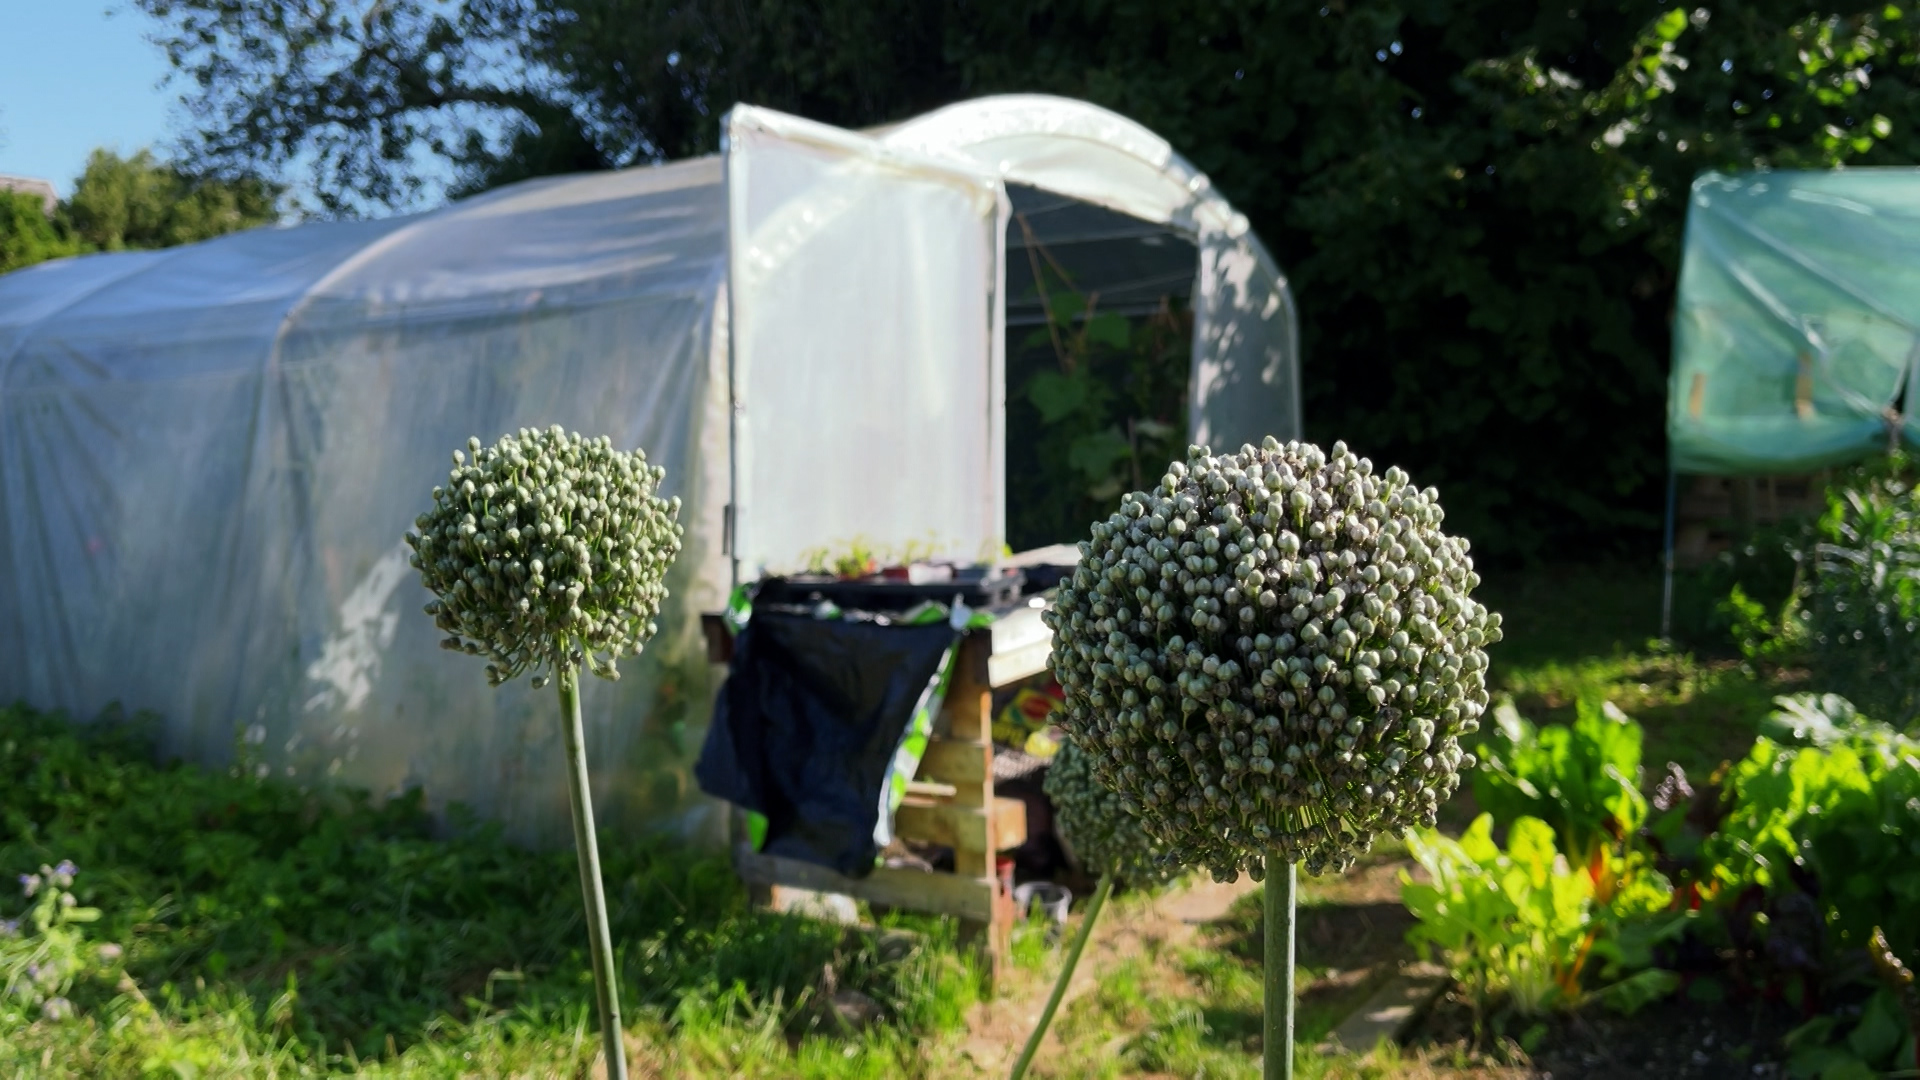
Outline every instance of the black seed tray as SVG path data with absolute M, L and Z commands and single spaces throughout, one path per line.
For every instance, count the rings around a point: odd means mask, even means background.
M 795 577 L 763 579 L 755 594 L 755 603 L 803 604 L 826 600 L 841 608 L 888 612 L 906 611 L 925 601 L 951 603 L 958 594 L 968 606 L 977 610 L 1006 607 L 1019 601 L 1025 578 L 1020 570 L 1004 570 L 990 579 L 980 570 L 960 570 L 952 581 L 914 585 L 905 582 L 873 580 L 844 581 L 828 578 Z

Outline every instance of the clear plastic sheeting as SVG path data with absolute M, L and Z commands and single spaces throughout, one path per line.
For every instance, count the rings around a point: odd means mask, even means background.
M 1001 365 L 1006 184 L 1015 182 L 1165 226 L 1196 244 L 1195 430 L 1223 445 L 1299 430 L 1291 303 L 1279 274 L 1238 216 L 1152 134 L 1102 110 L 1056 99 L 1011 98 L 957 106 L 877 140 L 748 109 L 724 159 L 526 182 L 422 215 L 251 231 L 165 252 L 82 256 L 0 276 L 0 699 L 91 717 L 113 701 L 164 717 L 166 751 L 213 764 L 243 750 L 255 768 L 307 782 L 338 780 L 385 794 L 418 785 L 436 809 L 461 802 L 531 842 L 563 842 L 570 829 L 556 701 L 522 682 L 491 690 L 473 659 L 441 650 L 401 539 L 466 438 L 555 423 L 644 450 L 683 501 L 687 538 L 657 637 L 617 684 L 585 679 L 583 700 L 597 808 L 610 829 L 649 827 L 717 841 L 724 818 L 689 778 L 715 699 L 698 614 L 723 608 L 737 547 L 771 563 L 855 531 L 948 533 L 967 556 L 999 543 L 1003 517 Z M 745 470 L 740 537 L 728 535 L 738 467 Z
M 735 541 L 743 578 L 804 569 L 806 551 L 858 541 L 894 550 L 917 541 L 929 555 L 983 562 L 997 557 L 1004 535 L 1003 382 L 998 287 L 1007 202 L 998 180 L 978 170 L 915 159 L 862 136 L 741 106 L 729 114 L 727 151 L 732 253 Z
M 1047 314 L 1037 274 L 1054 267 L 1084 293 L 1097 298 L 1097 312 L 1129 316 L 1151 315 L 1168 299 L 1190 306 L 1200 255 L 1192 239 L 1169 225 L 1152 223 L 1074 199 L 1018 185 L 1007 187 L 1014 219 L 1007 233 L 1006 284 L 1006 323 L 1011 328 L 1029 329 L 1046 325 Z M 1018 336 L 1008 348 L 1017 348 Z
M 687 551 L 670 583 L 679 614 L 617 685 L 587 678 L 583 696 L 596 794 L 611 826 L 653 821 L 696 835 L 721 823 L 689 780 L 714 681 L 692 613 L 721 604 L 728 583 L 718 547 L 726 487 L 725 377 L 708 343 L 724 266 L 724 214 L 718 160 L 528 184 L 417 217 L 248 232 L 164 253 L 81 258 L 0 277 L 0 690 L 0 697 L 91 717 L 113 700 L 166 718 L 167 750 L 200 761 L 224 761 L 240 739 L 261 768 L 310 781 L 333 777 L 383 793 L 418 784 L 436 808 L 460 801 L 537 841 L 564 839 L 569 818 L 557 701 L 523 682 L 492 690 L 475 660 L 442 650 L 401 539 L 466 438 L 555 423 L 645 449 L 687 505 Z
M 1274 435 L 1284 440 L 1302 436 L 1297 317 L 1284 277 L 1243 216 L 1212 188 L 1209 179 L 1179 156 L 1165 140 L 1129 119 L 1083 102 L 1042 95 L 1010 95 L 956 104 L 884 131 L 888 145 L 971 162 L 998 173 L 1005 181 L 1063 195 L 1173 229 L 1199 246 L 1200 262 L 1190 295 L 1194 314 L 1193 368 L 1189 388 L 1189 431 L 1193 440 L 1224 450 Z
M 1680 473 L 1727 475 L 1807 471 L 1883 452 L 1901 428 L 1910 440 L 1920 433 L 1903 402 L 1920 358 L 1920 190 L 1920 169 L 1850 169 L 1830 172 L 1768 172 L 1739 177 L 1705 174 L 1693 184 L 1675 320 L 1668 421 L 1673 466 Z

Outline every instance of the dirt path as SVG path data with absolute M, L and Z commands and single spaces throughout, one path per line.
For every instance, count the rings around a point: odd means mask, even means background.
M 1193 942 L 1206 925 L 1223 920 L 1237 899 L 1260 888 L 1244 876 L 1236 883 L 1224 885 L 1205 880 L 1161 895 L 1148 904 L 1110 903 L 1096 926 L 1061 1005 L 1060 1014 L 1099 984 L 1102 974 L 1123 961 L 1152 949 Z M 1053 972 L 1032 973 L 1016 971 L 993 999 L 975 1006 L 960 1053 L 987 1075 L 1006 1076 L 1033 1027 L 1037 1022 L 1053 983 Z M 1041 1057 L 1061 1052 L 1056 1029 L 1042 1045 Z
M 1403 943 L 1406 915 L 1398 900 L 1398 874 L 1405 860 L 1390 858 L 1367 863 L 1345 878 L 1303 882 L 1298 938 L 1302 965 L 1312 969 L 1312 979 L 1302 990 L 1302 1008 L 1334 1013 L 1359 1002 L 1395 973 L 1408 952 Z M 1142 955 L 1171 956 L 1181 947 L 1204 943 L 1257 965 L 1258 937 L 1244 907 L 1235 914 L 1235 904 L 1262 887 L 1245 877 L 1232 884 L 1218 884 L 1204 878 L 1151 899 L 1111 902 L 1095 929 L 1061 1007 L 1062 1017 L 1120 964 Z M 1052 969 L 1044 972 L 1015 971 L 1005 979 L 996 998 L 975 1007 L 958 1053 L 984 1076 L 1006 1076 L 1038 1018 L 1052 985 Z M 1057 1017 L 1039 1056 L 1046 1061 L 1063 1052 Z M 1166 993 L 1193 992 L 1183 979 L 1169 979 Z M 1117 1051 L 1129 1036 L 1117 1033 L 1107 1055 Z

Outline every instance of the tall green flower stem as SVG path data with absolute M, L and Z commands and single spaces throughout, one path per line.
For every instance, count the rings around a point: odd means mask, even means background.
M 1295 975 L 1295 924 L 1297 864 L 1286 862 L 1283 874 L 1276 869 L 1282 860 L 1276 852 L 1268 855 L 1268 868 L 1264 888 L 1264 1016 L 1263 1039 L 1265 1080 L 1292 1080 L 1294 1075 Z
M 561 667 L 556 678 L 564 718 L 571 808 L 581 884 L 586 911 L 599 1017 L 601 1025 L 608 1080 L 627 1080 L 628 1072 L 622 1037 L 623 1027 L 619 1008 L 613 952 L 594 823 L 578 689 L 578 670 L 570 665 Z
M 1012 1080 L 1021 1080 L 1037 1051 L 1064 996 L 1095 923 L 1112 888 L 1114 878 L 1112 872 L 1102 875 L 1084 916 L 1082 924 L 1065 959 L 1064 964 L 1036 1026 L 1026 1043 L 1011 1075 Z

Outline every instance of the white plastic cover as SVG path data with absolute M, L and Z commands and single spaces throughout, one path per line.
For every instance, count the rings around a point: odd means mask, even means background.
M 0 649 L 0 699 L 64 708 L 86 720 L 113 700 L 166 718 L 166 750 L 200 761 L 223 761 L 243 734 L 262 767 L 312 780 L 332 776 L 381 792 L 419 783 L 436 809 L 460 800 L 530 839 L 564 838 L 569 817 L 556 701 L 519 683 L 491 690 L 473 659 L 442 651 L 400 539 L 466 437 L 556 423 L 646 449 L 687 504 L 688 547 L 671 583 L 679 615 L 617 685 L 589 678 L 583 694 L 597 800 L 612 829 L 652 821 L 693 833 L 719 821 L 685 778 L 708 714 L 712 679 L 694 614 L 720 605 L 727 581 L 718 546 L 726 488 L 725 378 L 708 343 L 724 266 L 724 215 L 717 158 L 672 167 L 530 183 L 413 218 L 253 231 L 158 254 L 104 255 L 54 263 L 0 278 Z
M 726 150 L 731 256 L 736 559 L 743 579 L 802 568 L 806 551 L 858 540 L 896 550 L 918 541 L 933 555 L 973 561 L 996 558 L 1004 536 L 1001 255 L 1008 206 L 998 179 L 977 169 L 920 160 L 864 137 L 744 105 L 729 113 Z
M 247 232 L 180 249 L 67 259 L 0 277 L 0 698 L 89 718 L 114 701 L 163 716 L 165 750 L 204 762 L 226 761 L 242 737 L 259 767 L 309 780 L 332 777 L 382 793 L 417 783 L 436 809 L 460 801 L 533 841 L 565 838 L 569 825 L 555 701 L 521 683 L 490 690 L 473 659 L 442 651 L 400 539 L 465 438 L 557 423 L 645 450 L 684 501 L 688 536 L 658 637 L 616 685 L 589 679 L 583 692 L 596 801 L 610 831 L 645 824 L 718 839 L 720 818 L 687 780 L 710 713 L 715 673 L 705 660 L 698 613 L 721 608 L 731 572 L 722 542 L 731 483 L 727 349 L 728 212 L 720 158 L 528 182 L 422 215 Z M 946 532 L 958 555 L 1001 534 L 999 291 L 1004 179 L 1191 229 L 1203 253 L 1196 290 L 1195 432 L 1220 444 L 1297 431 L 1291 307 L 1278 274 L 1238 217 L 1151 134 L 1098 110 L 1049 98 L 957 106 L 875 141 L 748 110 L 739 240 L 758 254 L 740 263 L 749 546 L 771 560 L 860 528 Z

